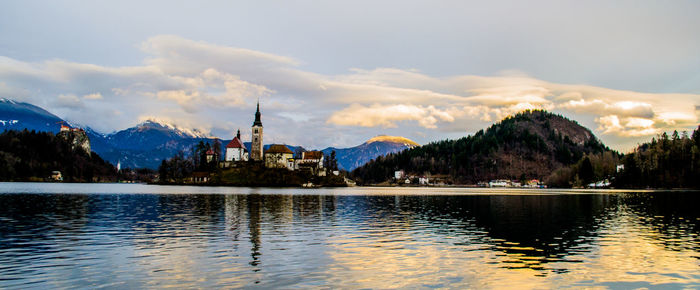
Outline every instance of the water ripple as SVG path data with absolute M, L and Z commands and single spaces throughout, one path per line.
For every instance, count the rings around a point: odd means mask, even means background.
M 0 193 L 0 288 L 236 288 L 256 286 L 267 288 L 487 288 L 499 287 L 556 288 L 564 286 L 583 287 L 648 287 L 659 286 L 699 288 L 700 215 L 695 208 L 700 196 L 693 192 L 623 192 L 563 194 L 559 192 L 468 192 L 462 195 L 456 190 L 442 190 L 431 196 L 431 189 L 420 189 L 414 196 L 404 189 L 379 189 L 381 193 L 366 189 L 347 189 L 312 191 L 283 189 L 277 196 L 271 189 L 236 189 L 244 192 L 229 192 L 229 188 L 214 188 L 211 195 L 203 188 L 116 186 L 117 192 L 102 185 L 77 187 L 65 185 L 81 194 L 68 194 L 65 187 L 54 191 L 22 188 L 15 192 L 46 191 L 37 193 Z

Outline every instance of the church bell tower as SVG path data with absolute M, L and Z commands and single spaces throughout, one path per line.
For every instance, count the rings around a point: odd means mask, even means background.
M 261 115 L 259 105 L 259 100 L 257 106 L 257 110 L 255 114 L 255 120 L 252 126 L 252 137 L 251 154 L 250 156 L 252 160 L 257 161 L 263 161 L 263 126 L 261 120 Z

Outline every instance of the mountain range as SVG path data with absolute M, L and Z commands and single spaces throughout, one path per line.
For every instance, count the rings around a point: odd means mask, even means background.
M 160 164 L 162 160 L 169 158 L 181 151 L 188 154 L 193 146 L 201 141 L 213 144 L 214 138 L 199 131 L 181 127 L 158 120 L 147 120 L 133 127 L 107 134 L 98 132 L 88 127 L 83 127 L 90 140 L 92 150 L 97 153 L 104 159 L 114 164 L 120 163 L 123 168 L 147 168 L 156 169 Z M 59 131 L 61 124 L 71 124 L 46 110 L 32 104 L 1 98 L 0 103 L 0 128 L 7 130 L 20 130 L 24 129 L 55 133 Z M 331 147 L 320 150 L 329 156 L 335 150 L 339 169 L 352 170 L 377 157 L 417 146 L 418 144 L 406 138 L 391 136 L 377 136 L 358 146 L 347 148 L 337 148 Z M 230 140 L 220 139 L 223 148 Z M 301 146 L 285 145 L 294 151 Z M 245 146 L 250 150 L 250 142 L 244 142 Z M 265 150 L 272 144 L 265 144 Z

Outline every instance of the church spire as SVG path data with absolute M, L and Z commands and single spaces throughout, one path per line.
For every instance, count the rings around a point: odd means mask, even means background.
M 261 120 L 261 116 L 259 104 L 259 100 L 258 99 L 257 105 L 257 109 L 255 115 L 255 120 L 253 124 L 253 126 L 262 126 Z

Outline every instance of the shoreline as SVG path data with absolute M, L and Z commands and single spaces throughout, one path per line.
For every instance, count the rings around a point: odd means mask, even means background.
M 250 188 L 293 188 L 297 189 L 342 188 L 350 188 L 354 187 L 365 188 L 449 188 L 459 189 L 461 188 L 468 189 L 493 189 L 516 190 L 584 190 L 588 191 L 625 190 L 666 191 L 700 191 L 700 188 L 617 188 L 613 187 L 609 188 L 571 188 L 549 187 L 545 188 L 527 187 L 482 187 L 474 185 L 440 185 L 436 186 L 430 185 L 403 185 L 399 186 L 395 185 L 381 185 L 377 184 L 363 185 L 352 185 L 324 186 L 322 185 L 310 187 L 306 187 L 299 185 L 269 185 L 261 184 L 239 185 L 226 184 L 182 183 L 125 182 L 61 182 L 39 181 L 0 181 L 0 184 L 5 183 L 25 183 L 48 184 L 86 184 L 123 184 L 146 185 L 169 186 L 215 187 Z

